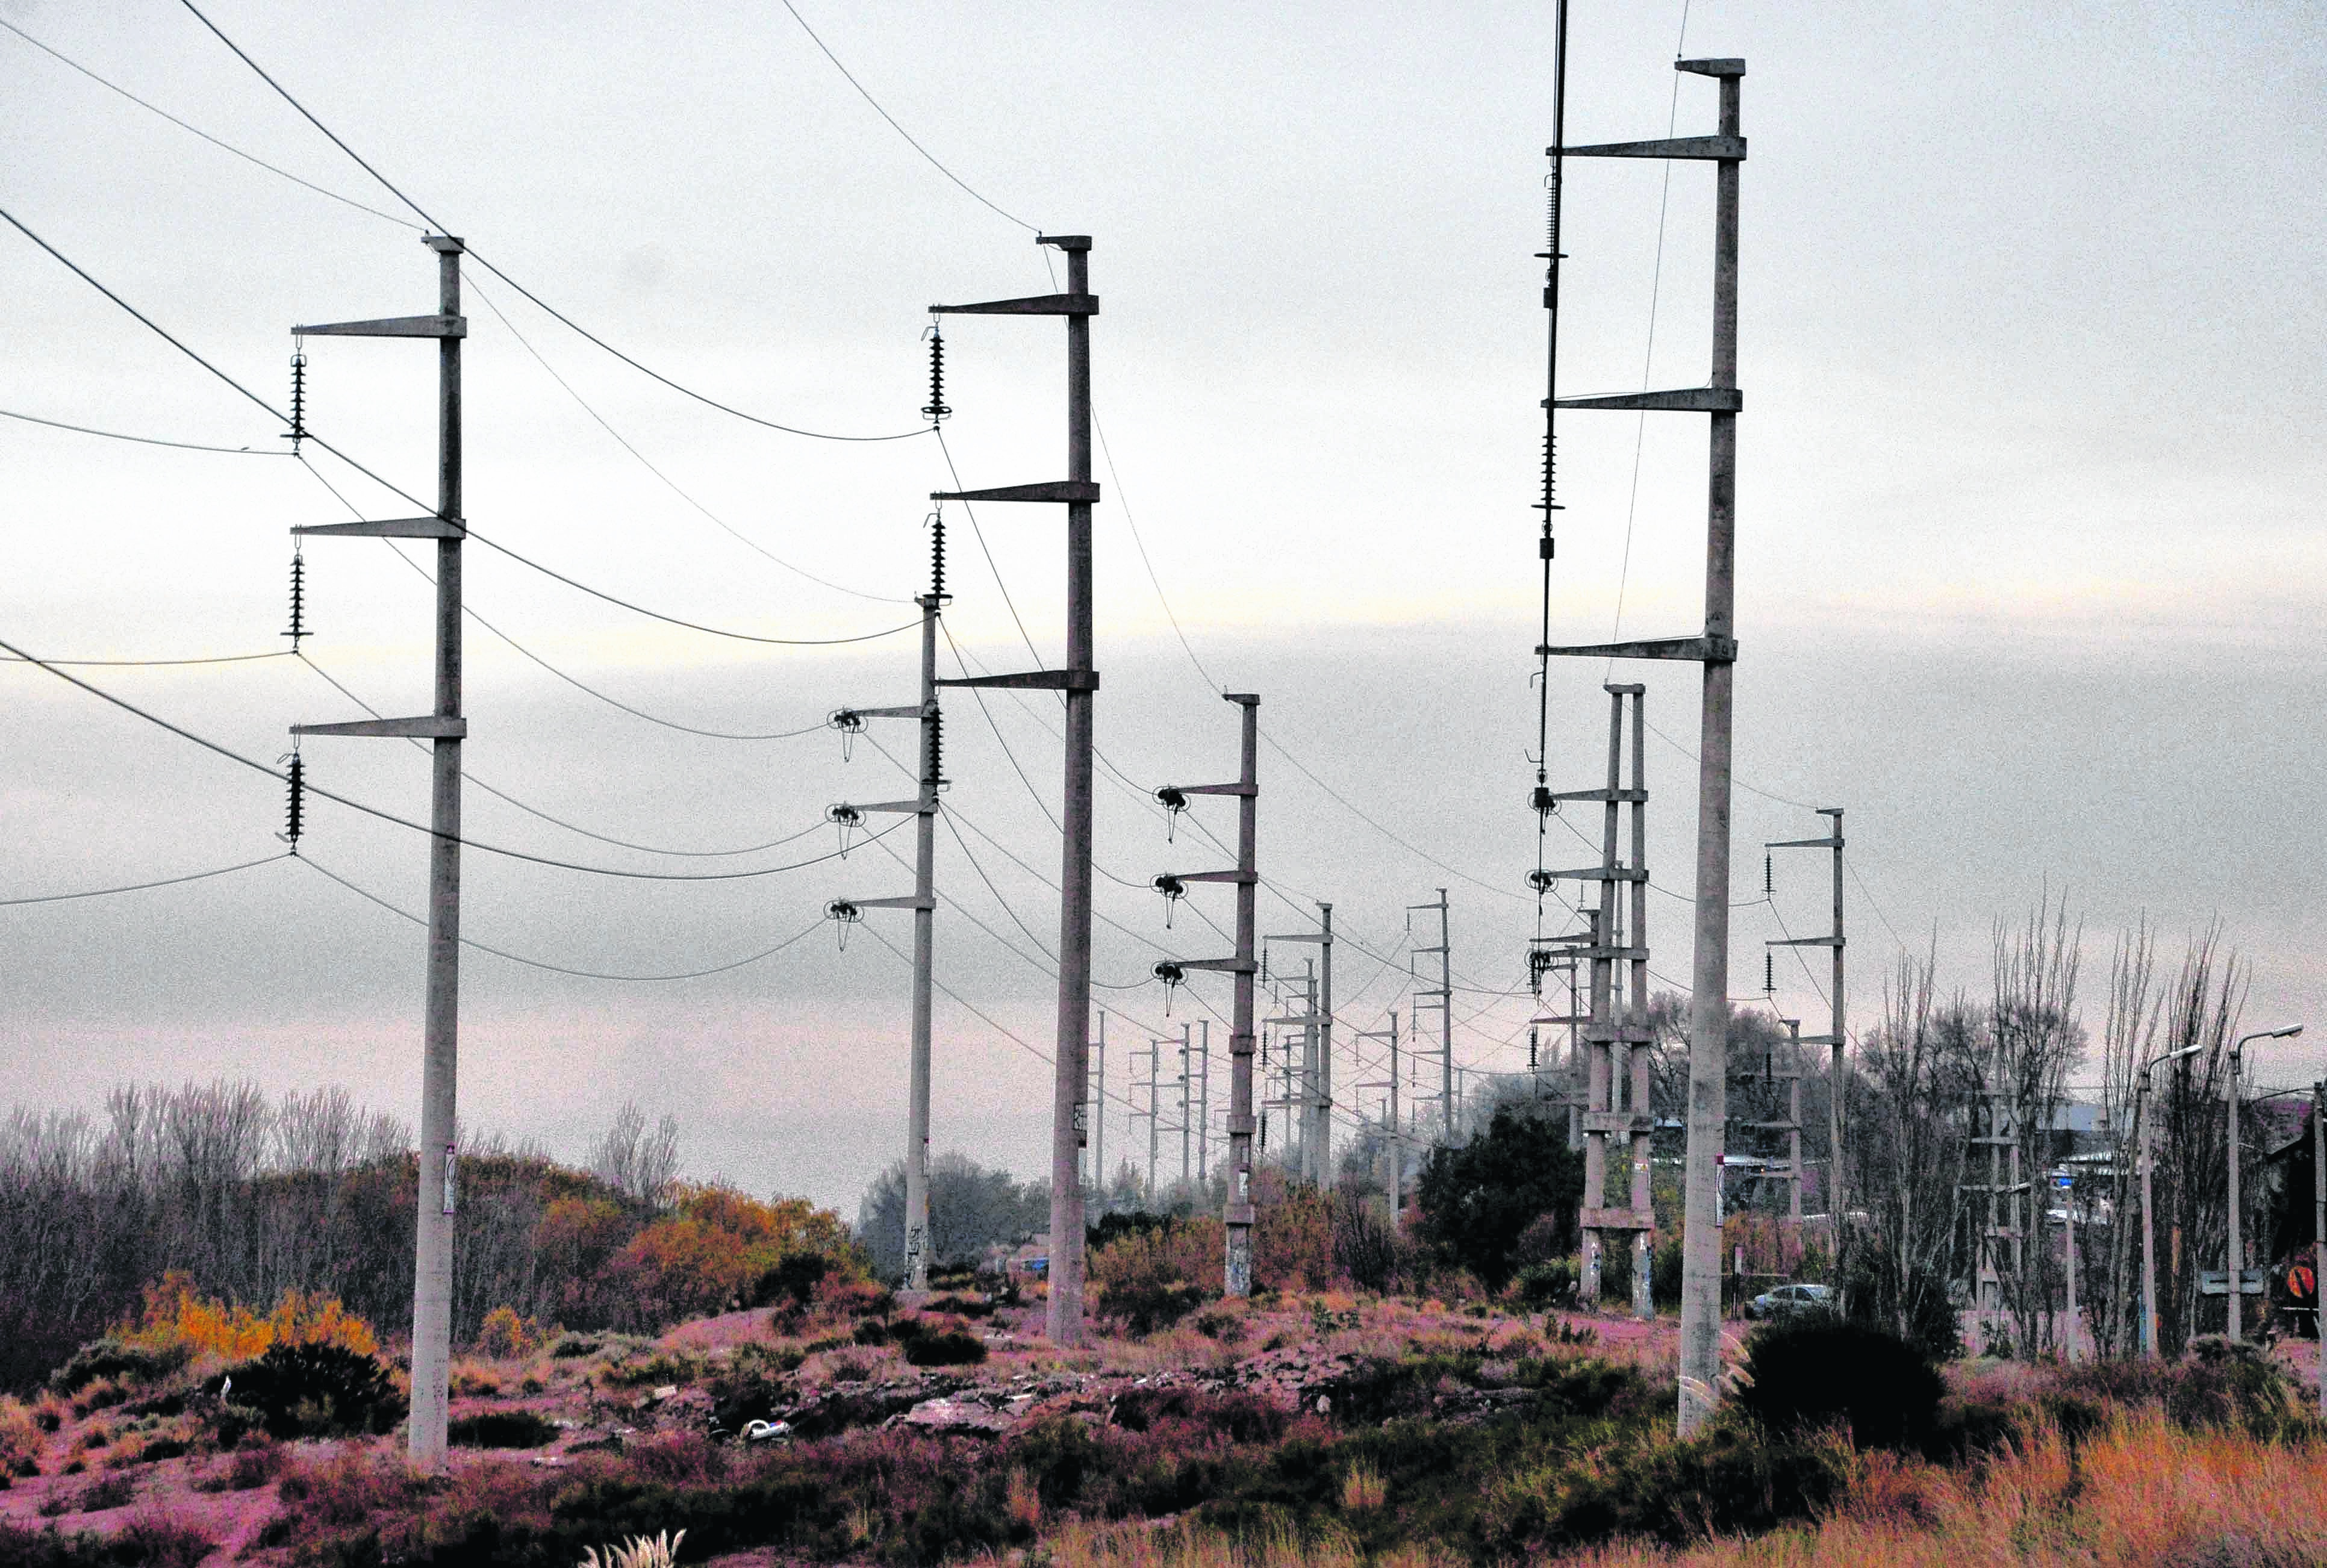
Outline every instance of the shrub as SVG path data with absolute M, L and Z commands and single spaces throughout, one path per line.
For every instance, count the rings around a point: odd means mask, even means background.
M 476 1341 L 476 1353 L 491 1359 L 514 1359 L 528 1356 L 540 1346 L 546 1335 L 538 1324 L 520 1317 L 513 1308 L 504 1305 L 496 1308 L 483 1319 Z
M 903 1355 L 909 1364 L 916 1367 L 969 1366 L 983 1364 L 988 1358 L 988 1350 L 983 1340 L 964 1330 L 941 1330 L 917 1334 L 903 1342 Z
M 499 1449 L 527 1449 L 542 1447 L 555 1441 L 561 1430 L 555 1422 L 535 1412 L 524 1410 L 482 1411 L 458 1417 L 448 1423 L 448 1441 L 454 1446 Z
M 44 1445 L 42 1432 L 31 1409 L 13 1396 L 0 1396 L 0 1477 L 37 1473 L 37 1459 Z
M 75 1502 L 76 1510 L 83 1513 L 104 1511 L 126 1506 L 134 1499 L 136 1493 L 135 1481 L 126 1474 L 114 1473 L 94 1482 L 81 1491 Z
M 2106 1399 L 2126 1406 L 2156 1405 L 2177 1426 L 2187 1431 L 2239 1426 L 2259 1438 L 2280 1436 L 2295 1413 L 2284 1366 L 2255 1344 L 2210 1336 L 2192 1340 L 2191 1357 L 2177 1362 L 2135 1359 L 2095 1361 L 2070 1366 L 2060 1375 L 2062 1391 Z
M 602 1381 L 612 1387 L 631 1387 L 691 1384 L 703 1375 L 704 1364 L 700 1358 L 682 1352 L 660 1352 L 616 1361 L 606 1366 L 600 1374 Z
M 1509 1106 L 1496 1110 L 1488 1129 L 1463 1146 L 1441 1145 L 1432 1152 L 1417 1184 L 1416 1198 L 1422 1211 L 1421 1237 L 1450 1262 L 1475 1273 L 1491 1289 L 1500 1290 L 1513 1273 L 1513 1256 L 1522 1237 L 1543 1217 L 1554 1218 L 1565 1254 L 1573 1245 L 1572 1220 L 1583 1193 L 1583 1155 L 1567 1148 L 1565 1128 L 1547 1116 L 1516 1113 Z
M 549 1355 L 554 1359 L 574 1359 L 585 1358 L 596 1353 L 603 1347 L 603 1341 L 597 1337 L 574 1333 L 566 1333 L 559 1337 L 549 1348 Z
M 1736 1422 L 1719 1422 L 1701 1436 L 1610 1448 L 1554 1469 L 1546 1479 L 1552 1483 L 1524 1497 L 1521 1506 L 1491 1526 L 1505 1535 L 1503 1554 L 1522 1544 L 1557 1550 L 1621 1536 L 1648 1537 L 1676 1546 L 1706 1537 L 1755 1533 L 1821 1511 L 1843 1494 L 1851 1471 L 1847 1455 L 1829 1442 L 1770 1437 Z
M 109 1337 L 86 1343 L 50 1376 L 49 1386 L 60 1395 L 78 1395 L 100 1379 L 115 1383 L 149 1383 L 162 1379 L 183 1367 L 191 1356 L 191 1348 L 183 1343 L 156 1348 Z
M 870 1347 L 884 1346 L 891 1342 L 892 1333 L 887 1324 L 876 1319 L 866 1319 L 856 1323 L 852 1333 L 852 1341 L 858 1346 Z
M 378 1349 L 376 1333 L 364 1319 L 347 1311 L 339 1298 L 286 1290 L 266 1317 L 200 1293 L 189 1274 L 173 1270 L 146 1288 L 140 1321 L 117 1330 L 114 1337 L 126 1343 L 180 1353 L 180 1365 L 191 1354 L 210 1353 L 235 1359 L 257 1356 L 275 1344 L 332 1344 L 368 1357 Z
M 1580 1280 L 1580 1262 L 1575 1257 L 1559 1257 L 1528 1265 L 1520 1269 L 1516 1278 L 1519 1300 L 1528 1308 L 1538 1311 L 1575 1304 Z
M 231 1369 L 231 1402 L 254 1413 L 269 1434 L 277 1438 L 388 1433 L 405 1414 L 406 1401 L 397 1393 L 388 1369 L 372 1357 L 334 1343 L 274 1344 L 261 1357 Z
M 1882 1328 L 1808 1314 L 1771 1324 L 1753 1335 L 1745 1363 L 1752 1383 L 1739 1393 L 1738 1406 L 1768 1431 L 1780 1436 L 1844 1423 L 1859 1447 L 1903 1447 L 1921 1444 L 1935 1430 L 1944 1384 L 1928 1359 L 1904 1339 Z
M 0 1563 L 11 1568 L 194 1568 L 215 1549 L 216 1542 L 192 1526 L 154 1517 L 136 1518 L 110 1536 L 84 1532 L 64 1536 L 51 1529 L 38 1532 L 0 1519 Z

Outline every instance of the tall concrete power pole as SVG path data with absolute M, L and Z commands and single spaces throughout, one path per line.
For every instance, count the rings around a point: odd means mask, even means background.
M 1067 329 L 1067 480 L 962 492 L 937 492 L 934 499 L 1064 503 L 1067 509 L 1066 669 L 948 679 L 940 685 L 1051 689 L 1063 692 L 1065 705 L 1059 997 L 1056 1031 L 1047 1330 L 1053 1345 L 1069 1348 L 1083 1342 L 1085 1211 L 1080 1164 L 1086 1142 L 1094 795 L 1093 707 L 1098 679 L 1094 664 L 1092 509 L 1101 492 L 1092 479 L 1089 324 L 1100 303 L 1089 291 L 1089 236 L 1043 235 L 1037 242 L 1060 248 L 1067 259 L 1068 288 L 1064 294 L 933 308 L 933 313 L 1064 316 Z
M 1826 1035 L 1799 1036 L 1799 1046 L 1827 1045 L 1829 1049 L 1828 1107 L 1829 1159 L 1826 1192 L 1837 1278 L 1848 1278 L 1844 1265 L 1847 1239 L 1846 1120 L 1848 1093 L 1846 1047 L 1846 940 L 1844 920 L 1844 807 L 1818 808 L 1818 814 L 1831 818 L 1831 833 L 1822 837 L 1768 842 L 1764 849 L 1781 847 L 1822 848 L 1831 850 L 1831 929 L 1827 935 L 1770 941 L 1769 947 L 1826 947 L 1831 953 L 1830 1029 Z M 1799 1123 L 1799 1089 L 1797 1086 L 1794 1120 Z M 1799 1203 L 1800 1185 L 1797 1180 L 1794 1199 Z
M 940 607 L 950 598 L 944 591 L 944 522 L 941 513 L 931 519 L 930 587 L 918 601 L 922 610 L 920 702 L 907 706 L 837 710 L 829 722 L 846 733 L 871 718 L 911 718 L 921 725 L 919 791 L 912 799 L 836 807 L 834 811 L 911 813 L 916 816 L 915 890 L 912 896 L 835 901 L 827 910 L 835 919 L 853 920 L 865 909 L 905 909 L 913 911 L 913 975 L 911 994 L 904 1252 L 906 1289 L 916 1293 L 929 1290 L 929 1162 L 933 1013 L 934 829 L 942 786 L 942 717 L 938 696 L 936 649 Z
M 463 712 L 463 457 L 461 238 L 429 235 L 424 242 L 437 254 L 440 302 L 435 314 L 295 327 L 294 335 L 434 339 L 439 343 L 438 507 L 432 517 L 304 527 L 294 535 L 433 539 L 436 542 L 435 705 L 428 716 L 293 726 L 293 735 L 341 735 L 426 739 L 432 742 L 432 826 L 408 1452 L 416 1467 L 440 1471 L 446 1461 L 454 1222 L 458 1191 L 456 1162 L 462 742 L 468 732 Z
M 1157 882 L 1226 881 L 1236 888 L 1236 950 L 1230 957 L 1158 963 L 1154 972 L 1168 984 L 1175 984 L 1191 971 L 1227 972 L 1234 977 L 1234 998 L 1231 1016 L 1228 1191 L 1224 1206 L 1226 1295 L 1241 1298 L 1251 1292 L 1251 1235 L 1255 1216 L 1251 1189 L 1255 1129 L 1253 1068 L 1256 1047 L 1257 914 L 1257 694 L 1225 692 L 1223 698 L 1241 708 L 1241 767 L 1236 782 L 1197 786 L 1164 786 L 1155 795 L 1169 810 L 1185 809 L 1190 795 L 1231 796 L 1238 801 L 1238 864 L 1234 870 L 1178 874 Z
M 1715 79 L 1719 89 L 1718 133 L 1713 135 L 1547 149 L 1553 156 L 1711 160 L 1716 170 L 1713 328 L 1708 386 L 1679 390 L 1549 400 L 1560 408 L 1699 412 L 1710 415 L 1705 630 L 1698 637 L 1543 648 L 1547 655 L 1680 659 L 1702 665 L 1696 875 L 1679 1377 L 1679 1428 L 1684 1434 L 1696 1431 L 1712 1414 L 1720 1385 L 1720 1175 L 1725 1130 L 1734 677 L 1737 649 L 1734 622 L 1736 417 L 1743 405 L 1737 378 L 1739 183 L 1747 145 L 1741 132 L 1742 59 L 1675 61 L 1675 70 Z

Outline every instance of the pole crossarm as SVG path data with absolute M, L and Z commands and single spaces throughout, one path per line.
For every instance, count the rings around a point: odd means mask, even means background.
M 1649 873 L 1644 867 L 1603 865 L 1572 869 L 1547 870 L 1541 873 L 1547 878 L 1609 882 L 1640 882 L 1648 880 Z
M 1765 841 L 1765 848 L 1790 847 L 1804 847 L 1838 849 L 1845 847 L 1845 840 L 1838 836 L 1821 837 L 1782 841 Z
M 1741 135 L 1709 135 L 1570 146 L 1555 150 L 1565 157 L 1603 157 L 1660 158 L 1743 163 L 1747 157 L 1747 139 Z M 1547 156 L 1556 149 L 1547 149 Z
M 1070 480 L 1048 481 L 956 492 L 930 492 L 930 499 L 938 501 L 949 500 L 1013 502 L 1050 502 L 1073 504 L 1096 504 L 1100 499 L 1100 487 L 1096 481 Z
M 294 335 L 436 339 L 459 339 L 466 337 L 466 318 L 457 314 L 435 314 L 321 324 L 294 325 L 292 330 Z
M 1090 317 L 1099 313 L 1099 297 L 1087 294 L 1058 294 L 954 305 L 931 304 L 930 313 L 983 313 L 1076 316 Z
M 1743 406 L 1743 392 L 1736 387 L 1713 387 L 1593 396 L 1551 400 L 1547 406 L 1565 409 L 1668 412 L 1739 413 Z
M 937 679 L 935 685 L 940 687 L 972 687 L 1055 690 L 1089 693 L 1095 692 L 1100 686 L 1098 671 L 1070 670 L 1047 670 Z
M 884 812 L 919 815 L 932 812 L 936 809 L 934 803 L 920 798 L 916 799 L 860 804 L 844 802 L 857 812 Z
M 1209 795 L 1249 798 L 1257 796 L 1257 785 L 1241 782 L 1233 782 L 1225 784 L 1173 786 L 1182 795 Z
M 1257 872 L 1236 869 L 1216 871 L 1172 873 L 1165 873 L 1182 882 L 1198 882 L 1244 884 L 1257 883 Z
M 859 910 L 870 909 L 900 909 L 916 910 L 932 910 L 936 907 L 933 897 L 920 895 L 907 895 L 893 897 L 838 900 L 835 901 Z
M 1645 801 L 1647 792 L 1622 789 L 1595 789 L 1551 792 L 1551 798 L 1556 801 L 1579 801 L 1601 803 L 1640 803 Z
M 1648 658 L 1693 661 L 1712 664 L 1734 664 L 1738 657 L 1738 643 L 1733 636 L 1709 634 L 1695 637 L 1651 639 L 1580 645 L 1539 645 L 1535 651 L 1540 656 L 1572 657 L 1603 658 Z
M 931 715 L 932 705 L 912 705 L 878 708 L 844 708 L 836 711 L 835 717 L 845 715 L 859 719 L 873 718 L 902 718 L 923 719 Z
M 1241 975 L 1257 974 L 1257 963 L 1248 959 L 1229 957 L 1211 959 L 1187 959 L 1172 961 L 1182 971 L 1201 971 L 1224 973 Z
M 318 724 L 293 724 L 289 732 L 295 736 L 313 735 L 450 740 L 465 740 L 468 732 L 465 718 L 454 716 L 427 715 L 416 717 L 376 719 Z
M 294 526 L 289 531 L 295 537 L 371 537 L 460 539 L 466 537 L 463 521 L 429 517 L 413 518 L 355 521 L 333 524 Z
M 1819 947 L 1840 948 L 1846 945 L 1845 937 L 1839 935 L 1821 935 L 1765 940 L 1765 947 Z

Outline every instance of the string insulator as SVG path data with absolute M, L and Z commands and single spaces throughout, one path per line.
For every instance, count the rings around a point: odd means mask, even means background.
M 930 779 L 940 788 L 946 783 L 942 770 L 942 713 L 932 705 L 927 723 L 928 767 Z
M 933 322 L 928 334 L 930 350 L 930 403 L 921 411 L 932 425 L 939 423 L 953 411 L 944 402 L 944 344 L 940 329 Z
M 1764 888 L 1765 896 L 1774 895 L 1773 854 L 1765 853 L 1765 867 Z
M 291 566 L 289 629 L 283 634 L 293 641 L 293 652 L 298 652 L 300 640 L 308 633 L 304 622 L 304 553 L 294 551 L 294 556 Z
M 290 845 L 290 853 L 294 855 L 298 853 L 297 845 L 304 830 L 304 764 L 300 753 L 294 751 L 287 758 L 288 796 L 286 816 L 286 831 L 279 837 Z
M 1175 990 L 1185 979 L 1185 971 L 1180 964 L 1170 961 L 1160 961 L 1154 965 L 1152 972 L 1154 977 L 1163 984 L 1165 989 L 1166 1014 L 1171 1015 L 1173 996 Z
M 862 812 L 852 804 L 839 803 L 827 807 L 826 818 L 838 829 L 840 855 L 845 859 L 850 846 L 852 835 L 863 826 L 864 819 Z
M 930 596 L 940 602 L 947 598 L 945 588 L 945 527 L 941 507 L 930 515 L 931 553 Z
M 304 423 L 304 376 L 307 360 L 303 351 L 295 350 L 290 361 L 292 375 L 290 403 L 290 430 L 281 437 L 293 441 L 293 455 L 299 455 L 301 444 L 306 434 Z
M 836 923 L 838 948 L 845 952 L 850 926 L 860 921 L 863 917 L 861 909 L 850 900 L 834 900 L 827 905 L 826 917 Z
M 1765 994 L 1774 994 L 1774 955 L 1765 951 Z
M 1556 885 L 1557 878 L 1548 870 L 1538 869 L 1528 873 L 1526 879 L 1528 885 L 1539 898 L 1547 894 Z

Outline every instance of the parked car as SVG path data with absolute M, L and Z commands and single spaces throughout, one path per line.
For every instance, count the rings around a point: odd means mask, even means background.
M 1835 1302 L 1831 1288 L 1822 1284 L 1784 1284 L 1755 1297 L 1746 1305 L 1745 1313 L 1748 1318 L 1759 1321 L 1775 1320 L 1805 1312 L 1822 1312 L 1834 1311 Z

